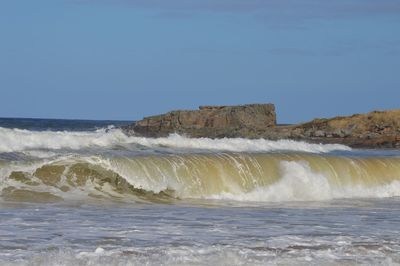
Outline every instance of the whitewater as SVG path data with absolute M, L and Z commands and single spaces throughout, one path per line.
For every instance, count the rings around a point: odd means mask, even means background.
M 0 144 L 0 152 L 22 152 L 26 150 L 41 149 L 70 149 L 75 150 L 93 147 L 111 148 L 121 145 L 128 149 L 136 144 L 151 148 L 164 147 L 168 147 L 176 149 L 187 149 L 224 151 L 251 152 L 265 152 L 279 150 L 285 150 L 311 152 L 327 152 L 335 150 L 349 150 L 351 149 L 343 145 L 335 144 L 322 145 L 316 144 L 311 144 L 289 140 L 272 141 L 261 139 L 252 140 L 240 138 L 228 139 L 215 139 L 203 138 L 193 139 L 184 137 L 177 134 L 173 134 L 168 137 L 164 138 L 129 137 L 122 132 L 122 130 L 111 127 L 106 129 L 100 129 L 93 132 L 42 131 L 36 132 L 27 130 L 2 128 L 0 126 L 0 137 L 2 141 Z
M 278 140 L 227 138 L 223 139 L 191 138 L 175 134 L 162 138 L 149 138 L 125 135 L 118 127 L 126 122 L 116 121 L 40 120 L 0 119 L 0 265 L 144 265 L 319 265 L 323 264 L 336 265 L 395 265 L 400 263 L 400 206 L 400 152 L 396 150 L 355 150 L 343 145 L 333 144 L 314 144 L 289 140 Z

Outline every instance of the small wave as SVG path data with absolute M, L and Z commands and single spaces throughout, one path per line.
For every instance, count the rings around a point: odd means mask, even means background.
M 295 151 L 319 153 L 324 153 L 336 150 L 351 150 L 347 146 L 336 144 L 313 144 L 290 140 L 282 140 L 274 141 L 262 139 L 227 138 L 221 139 L 199 138 L 189 138 L 175 134 L 162 138 L 151 138 L 128 136 L 118 129 L 101 129 L 94 132 L 44 131 L 39 132 L 19 129 L 0 128 L 0 152 L 20 152 L 39 149 L 57 150 L 64 149 L 76 150 L 93 147 L 110 148 L 118 146 L 122 146 L 128 149 L 136 149 L 135 145 L 139 145 L 156 149 L 162 147 L 166 147 L 174 149 L 199 150 L 227 151 L 236 152 L 252 152 L 287 151 Z

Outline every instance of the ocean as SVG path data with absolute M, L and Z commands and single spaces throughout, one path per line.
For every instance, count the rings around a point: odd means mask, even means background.
M 288 140 L 279 141 L 238 139 L 193 139 L 174 134 L 168 137 L 155 139 L 125 135 L 118 127 L 130 122 L 122 121 L 98 121 L 0 118 L 0 265 L 400 265 L 400 150 L 357 150 L 341 145 L 310 144 Z

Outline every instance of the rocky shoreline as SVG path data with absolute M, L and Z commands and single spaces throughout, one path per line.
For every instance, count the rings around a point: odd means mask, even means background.
M 375 111 L 365 114 L 357 114 L 350 116 L 337 117 L 326 119 L 315 119 L 310 122 L 292 125 L 277 125 L 276 120 L 275 106 L 271 104 L 250 104 L 235 106 L 202 106 L 197 110 L 188 110 L 172 111 L 162 115 L 147 117 L 128 126 L 123 127 L 124 132 L 129 135 L 136 135 L 150 137 L 165 137 L 172 133 L 176 133 L 192 137 L 225 138 L 223 137 L 260 138 L 275 140 L 284 139 L 298 140 L 315 143 L 336 143 L 358 148 L 400 148 L 400 110 Z

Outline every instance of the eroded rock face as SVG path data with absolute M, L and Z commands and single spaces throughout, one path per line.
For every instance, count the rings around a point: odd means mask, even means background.
M 147 117 L 126 128 L 125 131 L 129 134 L 137 134 L 152 137 L 157 137 L 166 136 L 172 133 L 184 134 L 193 137 L 247 137 L 264 132 L 267 128 L 276 126 L 276 119 L 275 108 L 273 104 L 249 104 L 251 105 L 233 106 L 201 106 L 199 110 L 185 111 L 173 111 L 162 115 Z

